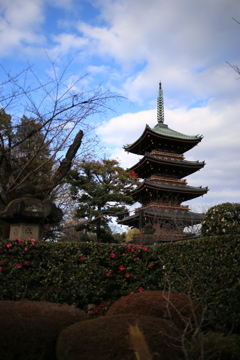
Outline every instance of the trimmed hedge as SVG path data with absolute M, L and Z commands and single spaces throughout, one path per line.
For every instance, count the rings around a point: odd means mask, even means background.
M 57 243 L 15 240 L 11 241 L 1 241 L 0 246 L 0 300 L 36 300 L 73 305 L 85 310 L 88 304 L 93 303 L 97 304 L 101 301 L 114 301 L 123 296 L 136 292 L 147 290 L 167 290 L 187 295 L 202 306 L 205 310 L 206 321 L 213 327 L 222 331 L 233 328 L 238 333 L 240 329 L 240 251 L 240 236 L 228 236 L 210 237 L 174 243 L 165 243 L 150 247 L 143 247 L 136 245 L 118 245 L 83 243 Z
M 58 337 L 61 331 L 73 324 L 88 320 L 88 316 L 81 310 L 71 306 L 44 302 L 0 301 L 0 359 L 5 360 L 11 360 L 15 359 L 22 360 L 56 360 L 55 350 Z

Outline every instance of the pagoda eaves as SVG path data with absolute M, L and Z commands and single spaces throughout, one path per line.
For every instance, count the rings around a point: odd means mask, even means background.
M 154 149 L 156 149 L 156 144 L 159 148 L 163 148 L 164 150 L 176 153 L 181 154 L 191 149 L 197 145 L 201 141 L 203 137 L 198 135 L 196 136 L 185 135 L 179 132 L 177 132 L 171 129 L 165 124 L 159 123 L 154 128 L 150 128 L 149 125 L 146 125 L 145 129 L 141 136 L 133 143 L 123 147 L 126 151 L 137 154 L 143 155 L 147 152 L 150 152 Z
M 177 184 L 172 184 L 166 181 L 165 183 L 150 181 L 145 180 L 137 189 L 132 192 L 132 196 L 136 201 L 143 202 L 146 197 L 151 197 L 154 199 L 158 197 L 164 198 L 171 194 L 169 202 L 176 198 L 180 202 L 188 201 L 197 197 L 202 196 L 207 193 L 209 187 L 195 187 L 187 185 Z
M 205 163 L 206 162 L 192 161 L 171 158 L 162 156 L 154 156 L 148 153 L 146 153 L 144 157 L 137 163 L 127 170 L 130 171 L 134 171 L 139 177 L 144 178 L 148 177 L 153 173 L 173 175 L 180 179 L 193 173 L 199 170 L 204 167 Z

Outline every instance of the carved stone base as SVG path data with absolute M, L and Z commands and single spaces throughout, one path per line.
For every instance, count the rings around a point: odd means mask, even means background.
M 11 224 L 10 227 L 10 234 L 9 239 L 11 240 L 15 240 L 13 239 L 18 238 L 22 240 L 26 240 L 29 238 L 31 238 L 37 240 L 42 240 L 43 230 L 42 226 L 37 224 L 19 223 L 17 224 Z

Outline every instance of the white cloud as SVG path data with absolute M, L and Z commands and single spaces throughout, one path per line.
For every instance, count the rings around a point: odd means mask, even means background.
M 43 23 L 44 19 L 42 4 L 42 0 L 31 1 L 33 0 L 14 0 L 10 1 L 4 0 L 0 4 L 0 10 L 1 14 L 0 21 L 0 33 L 1 39 L 0 56 L 5 56 L 10 53 L 22 47 L 26 47 L 31 44 L 33 47 L 37 44 L 44 44 L 45 38 L 39 31 L 39 26 Z
M 57 44 L 51 51 L 48 51 L 54 56 L 63 55 L 71 53 L 74 51 L 76 52 L 81 51 L 82 48 L 86 45 L 87 41 L 88 40 L 81 37 L 76 36 L 75 34 L 65 33 L 61 33 L 61 34 L 53 36 L 52 37 L 53 41 Z

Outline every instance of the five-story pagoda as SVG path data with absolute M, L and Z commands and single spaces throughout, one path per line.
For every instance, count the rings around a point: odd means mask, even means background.
M 142 229 L 144 228 L 143 235 L 140 236 L 140 242 L 149 243 L 179 239 L 184 238 L 184 228 L 200 223 L 203 215 L 199 213 L 190 212 L 189 207 L 181 203 L 203 195 L 208 192 L 208 188 L 189 186 L 184 178 L 189 175 L 204 167 L 205 162 L 193 161 L 186 161 L 183 154 L 194 147 L 202 140 L 202 136 L 191 136 L 182 134 L 171 129 L 164 123 L 163 91 L 160 82 L 157 107 L 157 124 L 153 129 L 147 125 L 142 135 L 132 144 L 124 146 L 125 150 L 134 154 L 143 155 L 142 159 L 128 170 L 136 173 L 138 177 L 144 179 L 142 183 L 132 194 L 133 199 L 143 205 L 136 210 L 134 215 L 127 216 L 118 223 Z

